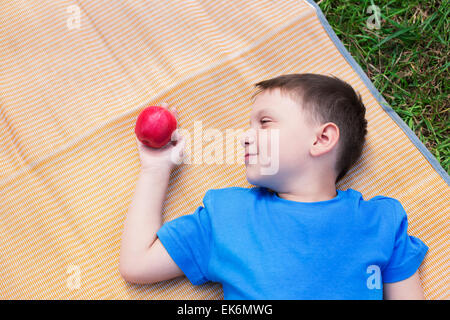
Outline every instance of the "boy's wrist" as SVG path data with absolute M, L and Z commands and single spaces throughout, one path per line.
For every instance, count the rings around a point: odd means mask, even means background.
M 164 178 L 166 178 L 170 177 L 170 176 L 172 169 L 170 166 L 157 166 L 153 167 L 149 167 L 143 168 L 141 166 L 140 173 L 141 175 L 148 176 L 156 176 Z

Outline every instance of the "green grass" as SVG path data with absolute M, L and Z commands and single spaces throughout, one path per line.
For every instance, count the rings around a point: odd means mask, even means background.
M 450 98 L 449 85 L 449 18 L 450 9 L 448 0 L 444 1 L 393 0 L 389 1 L 365 0 L 361 1 L 323 0 L 316 1 L 337 35 L 389 104 L 435 157 L 446 171 L 450 174 L 449 102 Z M 367 8 L 372 5 L 378 6 L 381 15 L 379 28 L 369 28 L 366 21 L 371 18 L 370 22 L 375 22 L 373 14 L 367 13 Z

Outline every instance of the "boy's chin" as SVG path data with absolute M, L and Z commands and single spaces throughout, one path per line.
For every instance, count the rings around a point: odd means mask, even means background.
M 246 178 L 248 182 L 249 183 L 254 185 L 258 185 L 258 180 L 254 173 L 252 172 L 251 171 L 250 173 L 248 168 L 246 168 Z M 250 169 L 252 171 L 254 170 L 252 170 Z
M 246 169 L 246 178 L 249 184 L 251 184 L 260 187 L 264 187 L 273 190 L 277 189 L 275 185 L 279 178 L 279 174 L 273 175 L 262 174 L 260 171 L 261 167 L 257 165 L 252 165 L 254 166 L 247 166 Z
M 265 182 L 261 179 L 254 179 L 247 177 L 247 179 L 248 183 L 254 186 L 264 188 L 269 188 L 267 189 L 271 190 L 269 185 L 271 184 L 267 182 Z
M 246 177 L 248 182 L 256 186 L 262 186 L 264 183 L 264 178 L 259 171 L 259 168 L 254 167 L 248 168 L 247 166 L 246 171 Z

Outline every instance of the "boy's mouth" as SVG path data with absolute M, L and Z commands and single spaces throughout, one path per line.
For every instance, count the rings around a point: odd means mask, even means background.
M 258 154 L 252 154 L 246 153 L 244 158 L 245 162 L 246 163 L 250 162 L 249 161 L 250 156 L 255 156 Z
M 256 154 L 251 154 L 247 153 L 246 152 L 245 157 L 247 157 L 251 155 L 258 155 Z

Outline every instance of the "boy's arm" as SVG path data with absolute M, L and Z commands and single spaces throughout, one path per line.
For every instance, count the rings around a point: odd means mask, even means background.
M 420 280 L 418 270 L 412 276 L 402 281 L 395 282 L 391 283 L 383 283 L 383 300 L 425 300 Z
M 134 196 L 124 223 L 120 255 L 119 268 L 119 272 L 126 281 L 140 284 L 149 283 L 153 283 L 177 277 L 183 275 L 182 271 L 175 263 L 157 238 L 156 233 L 162 225 L 162 213 L 163 205 L 166 195 L 170 177 L 170 169 L 161 168 L 157 170 L 141 170 L 138 179 Z

